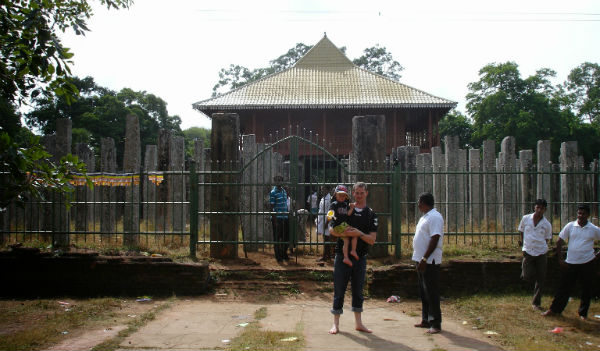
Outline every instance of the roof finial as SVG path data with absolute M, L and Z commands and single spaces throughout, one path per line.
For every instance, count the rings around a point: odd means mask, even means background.
M 326 32 L 324 32 L 324 37 L 327 37 Z

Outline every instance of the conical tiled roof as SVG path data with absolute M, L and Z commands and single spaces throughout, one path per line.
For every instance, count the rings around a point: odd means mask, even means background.
M 261 109 L 350 108 L 454 108 L 456 102 L 434 96 L 385 77 L 357 67 L 325 36 L 292 67 L 243 86 L 222 95 L 192 104 L 194 108 L 205 113 L 228 110 Z

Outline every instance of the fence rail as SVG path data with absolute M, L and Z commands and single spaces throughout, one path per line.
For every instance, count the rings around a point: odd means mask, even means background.
M 210 245 L 240 245 L 242 250 L 270 250 L 275 241 L 269 228 L 272 212 L 266 202 L 266 196 L 274 184 L 270 180 L 242 182 L 242 173 L 233 169 L 225 171 L 196 171 L 196 165 L 192 160 L 188 171 L 139 173 L 124 175 L 139 180 L 139 190 L 132 183 L 115 186 L 97 185 L 92 189 L 79 185 L 75 186 L 75 199 L 68 208 L 62 195 L 48 192 L 45 201 L 28 201 L 22 209 L 12 203 L 1 216 L 2 220 L 0 234 L 3 244 L 27 241 L 34 241 L 44 245 L 52 245 L 58 236 L 66 236 L 69 243 L 82 247 L 115 246 L 128 246 L 128 242 L 140 247 L 156 246 L 186 251 L 195 256 L 198 248 L 208 251 Z M 387 246 L 389 253 L 398 257 L 409 248 L 419 216 L 415 196 L 421 191 L 430 191 L 436 195 L 436 206 L 445 218 L 445 242 L 471 245 L 492 244 L 496 245 L 515 244 L 520 233 L 516 230 L 522 215 L 532 212 L 538 179 L 549 180 L 546 217 L 552 222 L 554 235 L 569 221 L 575 219 L 576 204 L 588 203 L 592 210 L 591 221 L 598 225 L 599 173 L 597 169 L 586 171 L 507 171 L 498 172 L 472 171 L 404 171 L 390 165 L 389 170 L 377 171 L 345 172 L 345 178 L 385 177 L 386 181 L 367 182 L 369 189 L 381 188 L 386 204 L 385 208 L 375 209 L 381 221 L 386 222 L 386 232 L 379 235 L 377 245 Z M 333 186 L 339 182 L 324 181 L 292 181 L 288 179 L 283 185 L 293 189 L 292 209 L 289 213 L 290 236 L 288 244 L 301 249 L 305 253 L 315 253 L 327 245 L 317 233 L 314 218 L 325 213 L 312 214 L 306 206 L 305 195 L 324 186 Z M 229 210 L 212 210 L 210 196 L 217 196 L 223 189 L 232 187 L 253 195 L 256 206 L 249 208 L 233 207 Z M 221 240 L 210 237 L 211 221 L 223 216 L 237 224 L 236 240 Z M 495 201 L 486 201 L 484 178 L 496 179 Z M 176 200 L 169 190 L 165 200 L 159 200 L 159 188 L 181 186 L 182 195 Z M 137 226 L 126 228 L 124 224 L 133 211 L 137 211 L 139 218 Z M 217 183 L 210 179 L 222 175 L 234 176 L 240 180 Z M 139 192 L 140 196 L 137 200 L 126 199 L 126 192 Z M 251 219 L 252 226 L 244 225 L 244 218 Z M 445 180 L 441 188 L 437 183 L 436 178 Z M 157 177 L 162 177 L 162 182 L 156 182 Z M 478 177 L 480 181 L 475 183 L 473 177 Z M 126 237 L 134 237 L 133 242 Z

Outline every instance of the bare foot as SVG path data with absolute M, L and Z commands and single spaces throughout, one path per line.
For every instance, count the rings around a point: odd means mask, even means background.
M 350 253 L 354 258 L 358 260 L 359 258 L 359 257 L 356 252 L 357 251 L 351 251 Z
M 372 333 L 372 330 L 361 324 L 362 325 L 357 325 L 355 328 L 356 330 L 361 332 Z
M 337 334 L 339 331 L 338 326 L 336 326 L 335 323 L 329 331 L 329 334 Z
M 353 265 L 350 259 L 348 258 L 344 258 L 343 260 L 343 264 L 344 263 L 348 265 L 351 266 Z

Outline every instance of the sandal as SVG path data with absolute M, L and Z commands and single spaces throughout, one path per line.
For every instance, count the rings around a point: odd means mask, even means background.
M 430 328 L 430 327 L 429 323 L 421 322 L 419 323 L 414 325 L 414 327 L 419 328 Z

